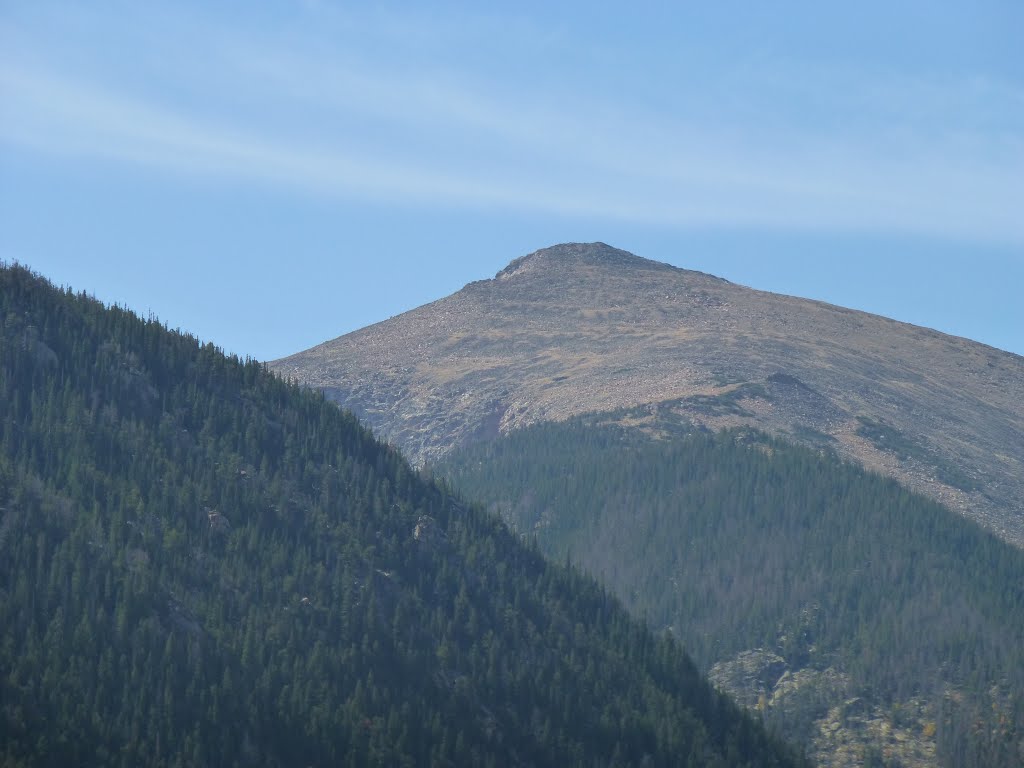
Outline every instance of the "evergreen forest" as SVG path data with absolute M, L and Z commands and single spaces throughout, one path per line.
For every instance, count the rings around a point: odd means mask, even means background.
M 780 671 L 759 682 L 765 718 L 791 738 L 808 743 L 831 706 L 861 698 L 886 711 L 897 724 L 905 701 L 921 701 L 929 717 L 910 731 L 934 742 L 936 761 L 952 768 L 1024 765 L 1024 554 L 966 519 L 888 479 L 843 462 L 827 451 L 796 446 L 752 431 L 707 432 L 684 424 L 663 425 L 659 436 L 627 425 L 637 414 L 623 412 L 527 427 L 493 442 L 470 445 L 433 469 L 463 491 L 482 500 L 553 558 L 568 560 L 597 577 L 656 629 L 669 628 L 705 670 L 752 649 L 769 650 L 792 674 L 804 670 L 838 670 L 846 682 L 837 702 L 819 688 L 788 706 L 764 707 Z
M 411 470 L 405 460 L 324 398 L 158 322 L 54 286 L 20 266 L 0 267 L 0 765 L 236 766 L 335 765 L 346 766 L 787 766 L 805 763 L 753 718 L 711 687 L 671 634 L 655 634 L 623 608 L 616 597 L 575 566 L 552 564 L 497 518 Z M 696 634 L 720 628 L 728 648 L 754 641 L 771 617 L 818 594 L 803 582 L 831 578 L 840 607 L 823 602 L 821 633 L 833 641 L 871 611 L 877 579 L 898 579 L 907 584 L 884 617 L 885 639 L 855 634 L 843 648 L 861 659 L 864 680 L 906 685 L 943 659 L 952 661 L 959 680 L 1006 672 L 1019 655 L 1007 628 L 1020 626 L 1019 560 L 967 529 L 948 534 L 915 513 L 915 499 L 887 516 L 892 539 L 866 548 L 851 541 L 850 525 L 828 533 L 839 538 L 826 546 L 824 527 L 843 519 L 821 507 L 822 526 L 795 512 L 779 520 L 753 502 L 774 491 L 753 483 L 743 514 L 760 517 L 765 538 L 773 528 L 827 548 L 836 561 L 825 573 L 820 557 L 786 563 L 792 548 L 770 558 L 712 561 L 741 525 L 721 518 L 714 550 L 676 550 L 673 569 L 692 582 L 673 596 L 646 600 L 651 614 L 685 616 Z M 580 564 L 622 586 L 601 518 L 622 495 L 584 472 L 569 491 L 599 558 L 583 557 L 583 540 L 573 549 Z M 906 630 L 917 616 L 937 611 L 950 599 L 960 627 L 910 651 Z M 657 497 L 669 465 L 650 461 L 637 445 L 628 466 L 651 473 L 629 508 Z M 660 538 L 680 542 L 651 517 L 625 547 Z M 902 571 L 885 553 L 913 543 L 918 559 Z M 695 509 L 689 536 L 707 536 L 712 514 Z M 884 644 L 898 647 L 904 664 L 869 662 Z M 700 448 L 735 461 L 731 444 L 707 439 Z M 537 480 L 539 495 L 560 483 L 555 468 Z M 936 555 L 927 543 L 951 537 L 955 554 Z M 678 632 L 704 660 L 715 648 Z M 815 458 L 793 453 L 794 471 L 813 469 Z M 744 597 L 716 620 L 707 606 L 723 606 Z M 607 449 L 593 444 L 584 467 Z M 543 544 L 560 552 L 570 539 Z M 850 491 L 865 479 L 849 472 Z M 739 564 L 731 584 L 721 574 Z M 944 569 L 963 568 L 959 582 Z M 762 473 L 777 472 L 765 456 Z M 781 578 L 793 586 L 774 594 Z M 552 456 L 569 444 L 551 443 Z

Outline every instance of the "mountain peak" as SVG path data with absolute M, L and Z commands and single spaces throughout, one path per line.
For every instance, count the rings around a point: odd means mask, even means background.
M 515 259 L 493 279 L 473 282 L 452 295 L 273 363 L 276 370 L 322 390 L 411 454 L 415 462 L 433 462 L 457 446 L 545 421 L 562 421 L 576 415 L 660 405 L 684 419 L 713 430 L 744 426 L 829 446 L 844 458 L 887 471 L 895 478 L 990 526 L 1006 539 L 1024 545 L 1024 454 L 1018 437 L 1024 424 L 1024 391 L 1019 358 L 962 339 L 817 302 L 752 290 L 709 275 L 645 259 L 602 243 L 564 243 Z
M 618 249 L 601 242 L 591 243 L 563 243 L 544 248 L 513 260 L 503 269 L 496 274 L 495 279 L 504 279 L 541 269 L 559 269 L 579 266 L 676 270 L 670 265 L 646 259 L 624 250 Z

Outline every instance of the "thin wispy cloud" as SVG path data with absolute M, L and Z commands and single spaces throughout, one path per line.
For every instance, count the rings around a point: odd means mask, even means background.
M 165 50 L 154 78 L 172 86 L 147 92 L 103 63 L 70 71 L 64 58 L 26 54 L 28 44 L 0 61 L 0 140 L 28 151 L 130 164 L 152 173 L 172 173 L 228 183 L 255 181 L 305 194 L 454 207 L 499 207 L 585 217 L 611 217 L 669 227 L 730 226 L 809 230 L 890 231 L 1024 243 L 1024 224 L 1012 201 L 1024 199 L 1024 144 L 1016 132 L 1024 102 L 1010 85 L 906 80 L 884 88 L 854 72 L 821 72 L 792 87 L 783 68 L 738 82 L 751 96 L 748 109 L 696 105 L 685 110 L 659 109 L 622 92 L 613 106 L 587 90 L 504 77 L 497 67 L 467 74 L 435 61 L 428 35 L 406 49 L 375 48 L 373 42 L 412 34 L 380 26 L 388 20 L 342 17 L 332 9 L 330 30 L 300 18 L 278 40 L 238 33 L 225 26 L 194 28 L 188 16 L 173 17 L 180 46 L 161 38 Z M 945 87 L 954 105 L 974 107 L 974 116 L 945 123 L 938 93 Z M 848 125 L 830 125 L 814 111 L 849 115 Z M 446 45 L 458 40 L 459 24 L 445 23 Z M 7 29 L 4 37 L 18 39 L 18 29 Z M 332 47 L 331 32 L 345 35 Z

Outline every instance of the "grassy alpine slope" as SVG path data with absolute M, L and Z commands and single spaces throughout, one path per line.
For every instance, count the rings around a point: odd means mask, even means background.
M 440 462 L 449 452 L 474 441 L 485 441 L 529 425 L 647 404 L 712 430 L 746 427 L 812 446 L 824 441 L 840 456 L 892 478 L 976 521 L 1024 549 L 1024 357 L 887 318 L 808 300 L 754 290 L 705 274 L 654 262 L 600 243 L 554 245 L 513 261 L 492 279 L 473 282 L 449 296 L 270 364 L 283 374 L 320 389 L 365 420 L 380 435 L 401 448 L 416 464 Z

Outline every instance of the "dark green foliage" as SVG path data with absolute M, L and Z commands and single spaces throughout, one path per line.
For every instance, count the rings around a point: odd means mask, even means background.
M 415 475 L 401 457 L 324 399 L 268 374 L 260 363 L 225 357 L 219 350 L 118 309 L 56 289 L 22 268 L 0 268 L 0 765 L 481 765 L 788 765 L 796 761 L 762 729 L 709 687 L 674 640 L 654 637 L 590 579 L 570 568 L 551 566 L 495 519 Z
M 809 655 L 850 672 L 857 687 L 880 702 L 923 695 L 939 702 L 951 685 L 962 705 L 945 704 L 947 731 L 937 736 L 949 765 L 1014 765 L 1024 734 L 1024 554 L 938 504 L 909 492 L 893 482 L 821 453 L 746 432 L 710 434 L 695 431 L 662 441 L 590 417 L 563 424 L 538 425 L 463 451 L 437 470 L 466 492 L 489 502 L 519 530 L 536 536 L 542 550 L 557 558 L 569 557 L 599 578 L 655 627 L 670 627 L 701 664 L 708 666 L 746 649 L 771 648 L 799 666 Z M 1006 750 L 978 751 L 987 757 L 966 763 L 946 749 L 955 743 L 963 758 L 995 728 Z M 994 685 L 1011 692 L 993 717 L 979 703 Z

